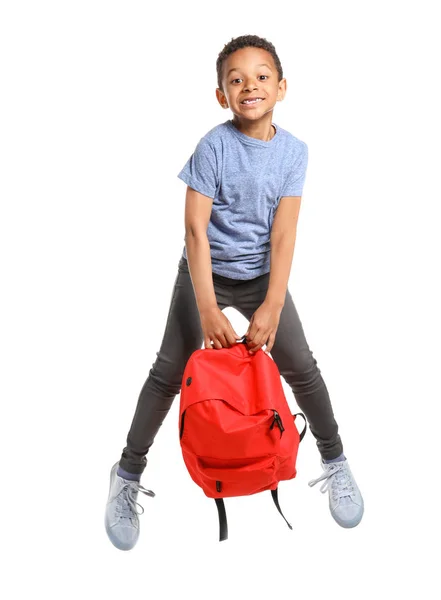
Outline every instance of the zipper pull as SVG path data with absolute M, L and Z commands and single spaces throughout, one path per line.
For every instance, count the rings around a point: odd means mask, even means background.
M 276 423 L 279 428 L 281 433 L 281 437 L 285 430 L 280 416 L 278 412 L 276 411 L 274 411 L 274 419 L 270 427 L 270 429 L 271 431 Z
M 285 430 L 285 429 L 282 422 L 280 415 L 277 412 L 277 424 L 280 429 L 281 433 L 282 434 Z

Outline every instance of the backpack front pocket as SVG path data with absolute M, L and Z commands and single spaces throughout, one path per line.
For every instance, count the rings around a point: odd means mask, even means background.
M 277 456 L 273 455 L 265 457 L 245 458 L 223 460 L 206 457 L 197 457 L 197 465 L 203 484 L 204 491 L 208 497 L 225 497 L 249 495 L 268 489 L 273 485 L 277 485 L 276 472 Z

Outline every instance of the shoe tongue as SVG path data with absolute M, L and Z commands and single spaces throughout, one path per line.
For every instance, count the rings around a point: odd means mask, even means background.
M 346 494 L 347 495 L 340 496 L 339 499 L 340 504 L 344 504 L 344 505 L 348 504 L 352 502 L 350 494 L 351 494 L 347 487 L 348 483 L 346 480 L 346 485 L 342 482 L 340 478 L 342 477 L 340 474 L 341 473 L 337 473 L 333 476 L 336 477 L 338 481 L 340 479 L 340 483 L 344 485 L 343 486 L 341 490 L 340 490 L 342 494 Z

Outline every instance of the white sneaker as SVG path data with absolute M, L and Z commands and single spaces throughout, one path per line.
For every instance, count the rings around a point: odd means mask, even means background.
M 359 489 L 351 472 L 347 459 L 331 463 L 325 463 L 321 457 L 320 463 L 324 471 L 321 476 L 316 479 L 309 481 L 308 484 L 311 487 L 320 481 L 326 480 L 319 490 L 324 494 L 329 489 L 329 505 L 330 511 L 335 521 L 341 526 L 347 528 L 355 527 L 360 522 L 364 512 L 364 502 Z
M 119 465 L 119 461 L 113 465 L 110 474 L 110 479 L 109 494 L 105 514 L 105 526 L 108 537 L 115 547 L 121 550 L 129 550 L 133 548 L 138 540 L 139 536 L 139 519 L 137 514 L 143 514 L 144 509 L 136 500 L 139 491 L 149 496 L 154 497 L 154 492 L 146 489 L 137 481 L 127 480 L 117 475 L 117 470 Z M 142 512 L 138 513 L 136 510 L 136 504 L 141 507 Z

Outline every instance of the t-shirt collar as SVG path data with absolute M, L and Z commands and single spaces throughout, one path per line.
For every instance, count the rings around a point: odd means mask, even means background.
M 226 121 L 227 125 L 234 134 L 239 139 L 244 143 L 250 145 L 264 147 L 271 147 L 275 143 L 276 143 L 280 136 L 279 128 L 275 122 L 271 124 L 275 126 L 276 132 L 272 139 L 268 141 L 261 140 L 247 135 L 237 129 L 237 128 L 233 123 L 231 119 Z

